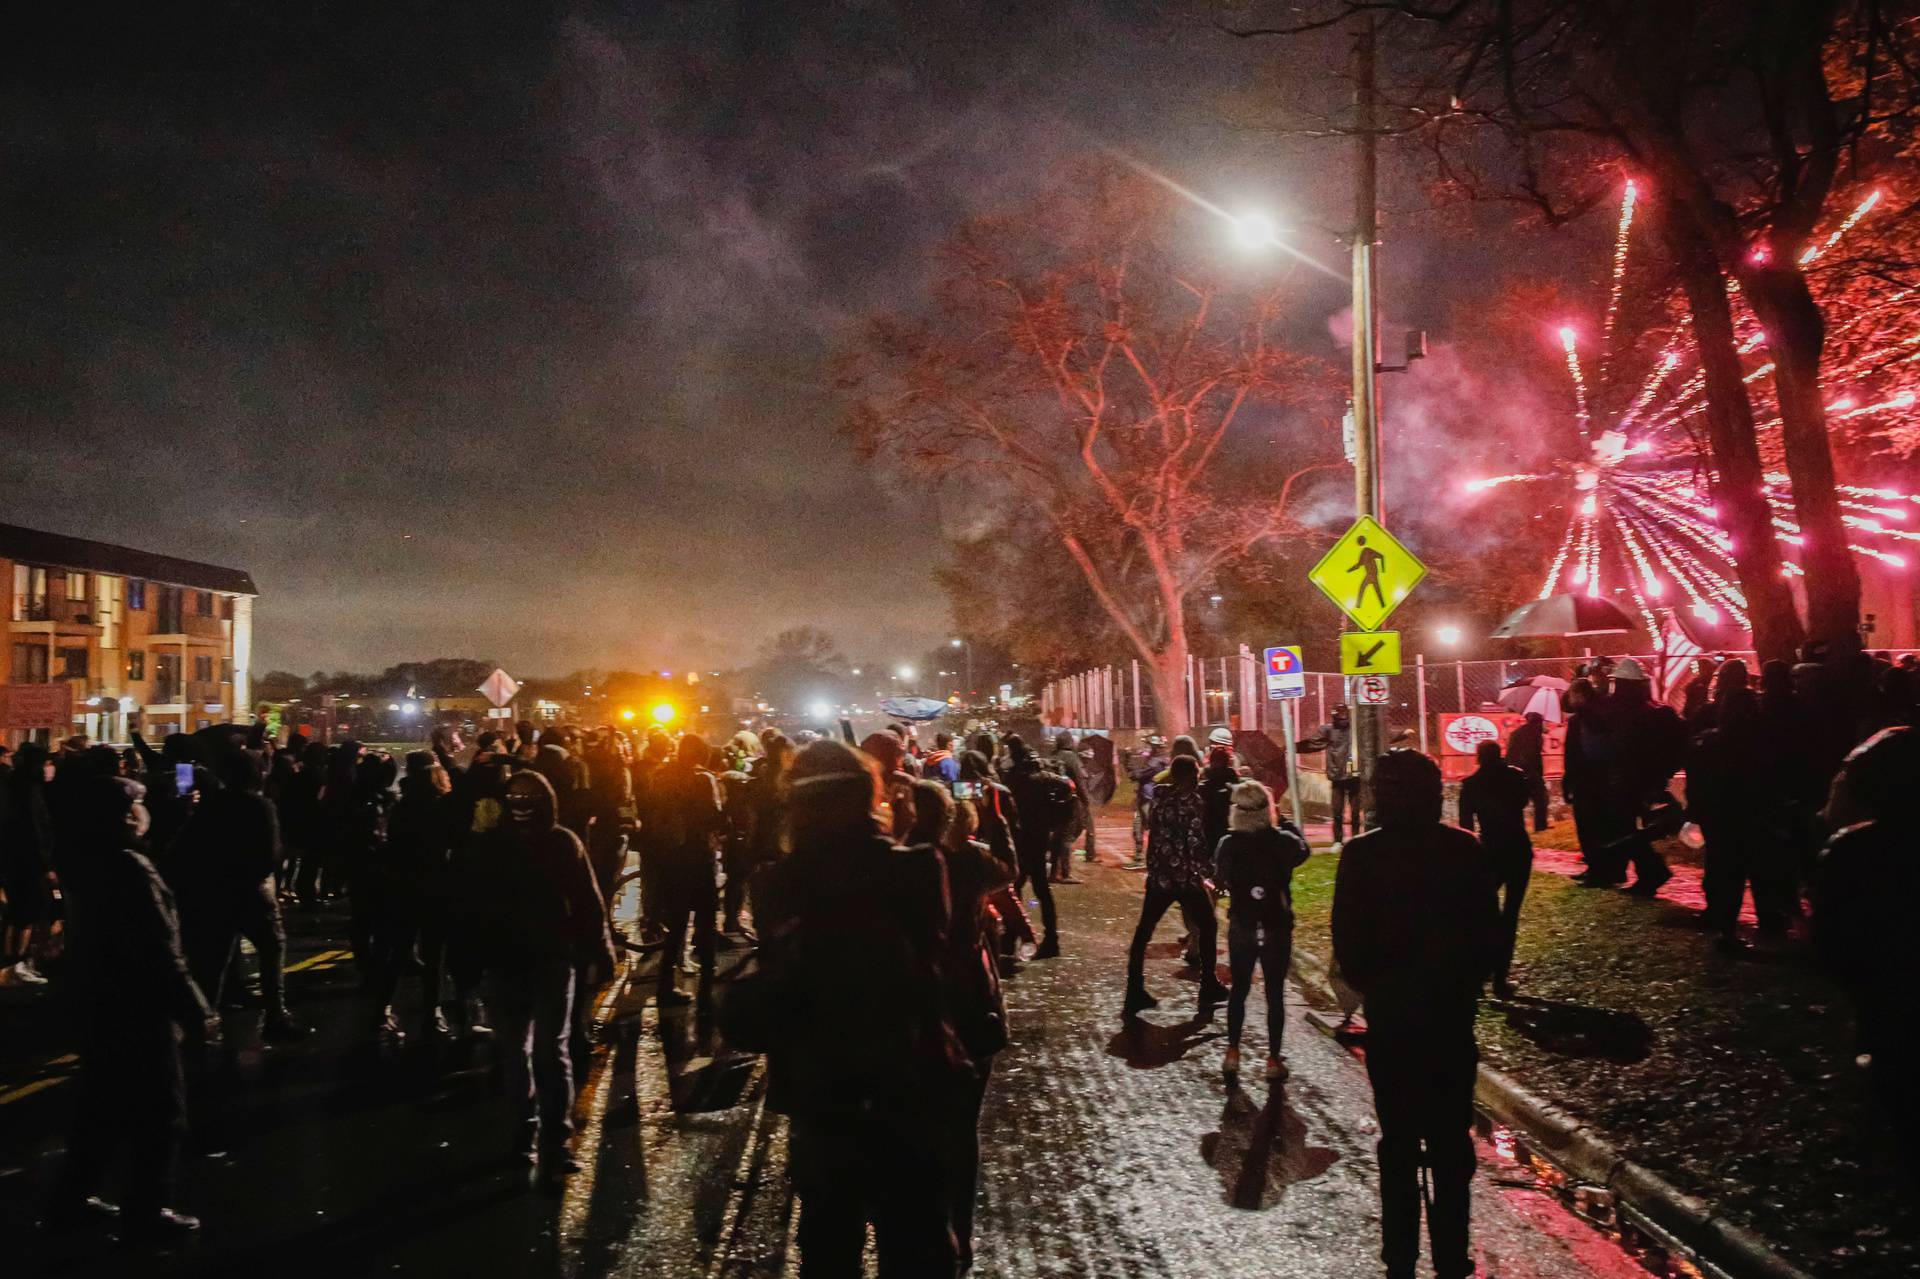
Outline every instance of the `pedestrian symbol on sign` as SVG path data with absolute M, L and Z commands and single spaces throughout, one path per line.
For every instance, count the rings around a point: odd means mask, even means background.
M 1352 608 L 1357 610 L 1363 607 L 1367 591 L 1371 589 L 1379 606 L 1384 610 L 1386 603 L 1380 580 L 1381 567 L 1386 558 L 1378 551 L 1368 547 L 1366 536 L 1357 537 L 1358 555 L 1355 561 L 1346 571 L 1350 574 L 1357 572 L 1364 574 Z

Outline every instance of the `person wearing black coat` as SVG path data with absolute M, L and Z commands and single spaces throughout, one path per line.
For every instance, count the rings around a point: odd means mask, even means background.
M 1920 987 L 1920 951 L 1912 944 L 1911 929 L 1920 909 L 1920 806 L 1913 781 L 1920 773 L 1920 730 L 1893 726 L 1878 733 L 1849 755 L 1835 784 L 1826 818 L 1840 829 L 1821 853 L 1814 882 L 1812 936 L 1819 958 L 1850 995 L 1854 1006 L 1858 1049 L 1866 1058 L 1870 1086 L 1891 1127 L 1900 1154 L 1911 1175 L 1920 1179 L 1920 1041 L 1920 1026 L 1913 1014 L 1914 991 Z
M 393 1003 L 399 985 L 408 970 L 419 969 L 421 985 L 421 1020 L 427 1034 L 441 1037 L 452 1033 L 443 1005 L 443 981 L 446 973 L 453 871 L 451 857 L 459 835 L 459 806 L 452 793 L 452 779 L 433 751 L 409 751 L 398 799 L 389 812 L 386 843 L 382 855 L 386 888 L 382 905 L 383 921 L 376 934 L 379 948 L 375 1029 L 391 1037 L 399 1027 Z
M 979 1121 L 994 1056 L 1007 1045 L 1006 1010 L 999 983 L 997 930 L 985 901 L 990 893 L 1012 881 L 1013 870 L 973 837 L 979 818 L 973 801 L 954 802 L 946 784 L 925 779 L 914 785 L 915 818 L 909 838 L 910 847 L 937 849 L 945 868 L 950 906 L 943 974 L 956 1033 L 972 1066 L 957 1092 L 950 1125 L 951 1143 L 946 1156 L 950 1178 L 952 1224 L 962 1272 L 971 1267 L 974 1211 L 978 1193 Z
M 1461 783 L 1458 803 L 1459 827 L 1478 835 L 1498 877 L 1501 894 L 1503 948 L 1493 976 L 1493 992 L 1502 999 L 1514 995 L 1510 974 L 1520 912 L 1530 880 L 1535 852 L 1526 828 L 1526 810 L 1533 785 L 1523 770 L 1503 762 L 1501 747 L 1497 741 L 1481 741 L 1476 750 L 1478 768 Z
M 291 1016 L 285 1001 L 284 967 L 286 936 L 275 878 L 282 859 L 278 820 L 274 805 L 263 795 L 259 764 L 245 751 L 231 750 L 213 761 L 220 786 L 201 799 L 169 852 L 170 875 L 180 895 L 185 947 L 196 983 L 218 1009 L 239 940 L 244 936 L 257 952 L 265 1014 L 261 1034 L 269 1040 L 298 1040 L 310 1032 Z
M 1469 1242 L 1469 1188 L 1476 1161 L 1471 1131 L 1478 1052 L 1474 1032 L 1478 998 L 1502 951 L 1494 871 L 1475 837 L 1442 821 L 1443 787 L 1438 766 L 1415 750 L 1392 750 L 1377 760 L 1373 783 L 1379 827 L 1346 843 L 1337 872 L 1332 919 L 1333 948 L 1343 976 L 1364 998 L 1368 1027 L 1366 1062 L 1379 1124 L 1378 1150 L 1383 1248 L 1387 1279 L 1413 1279 L 1418 1258 L 1422 1201 L 1421 1168 L 1430 1172 L 1429 1233 L 1436 1279 L 1464 1279 L 1475 1272 Z
M 1230 1078 L 1237 1076 L 1246 1005 L 1256 964 L 1260 967 L 1266 994 L 1269 1048 L 1266 1073 L 1269 1080 L 1282 1080 L 1288 1076 L 1281 1049 L 1285 1022 L 1284 991 L 1291 954 L 1293 919 L 1291 891 L 1291 873 L 1308 859 L 1309 847 L 1297 828 L 1275 814 L 1272 792 L 1260 782 L 1249 780 L 1237 783 L 1231 791 L 1227 833 L 1219 840 L 1214 854 L 1216 883 L 1229 895 L 1228 950 L 1229 955 L 1228 1040 L 1224 1072 Z
M 1530 711 L 1525 714 L 1523 722 L 1510 734 L 1504 754 L 1506 763 L 1519 770 L 1527 779 L 1528 795 L 1533 811 L 1533 830 L 1545 831 L 1548 823 L 1549 794 L 1545 778 L 1545 718 L 1540 712 Z
M 1229 831 L 1234 788 L 1242 781 L 1242 775 L 1235 765 L 1231 747 L 1216 745 L 1211 747 L 1201 773 L 1199 787 L 1203 802 L 1203 813 L 1206 847 L 1214 850 Z
M 949 904 L 939 859 L 911 855 L 891 845 L 876 815 L 884 791 L 874 760 L 838 742 L 820 740 L 800 752 L 792 772 L 790 853 L 755 877 L 751 900 L 761 939 L 763 973 L 777 997 L 761 1002 L 765 1019 L 755 1028 L 767 1046 L 770 1106 L 791 1117 L 790 1174 L 800 1199 L 801 1273 L 813 1279 L 854 1279 L 861 1274 L 867 1225 L 872 1225 L 883 1279 L 954 1274 L 959 1255 L 952 1225 L 951 1125 L 971 1070 L 951 1015 L 950 994 L 942 971 L 947 942 Z M 858 974 L 859 997 L 849 998 L 849 974 Z
M 653 774 L 649 789 L 658 850 L 659 917 L 667 932 L 659 975 L 657 997 L 660 1007 L 688 1004 L 690 997 L 677 989 L 677 973 L 682 964 L 691 925 L 693 949 L 705 981 L 711 979 L 715 966 L 717 897 L 715 873 L 717 842 L 727 828 L 718 785 L 707 766 L 712 752 L 702 738 L 688 733 L 679 740 L 674 758 Z
M 0 948 L 0 984 L 45 985 L 46 979 L 37 972 L 29 956 L 33 931 L 50 923 L 54 914 L 52 897 L 54 829 L 47 798 L 45 748 L 29 741 L 16 749 L 13 766 L 0 793 L 0 887 L 5 893 L 5 927 Z
M 94 1197 L 117 1153 L 127 1154 L 118 1215 L 123 1242 L 174 1242 L 199 1230 L 199 1220 L 171 1210 L 180 1147 L 187 1119 L 183 1032 L 210 1039 L 218 1035 L 218 1020 L 189 973 L 172 892 L 138 847 L 147 823 L 140 784 L 124 778 L 98 777 L 87 780 L 85 802 L 63 885 L 68 915 L 69 963 L 80 1026 L 80 1073 L 66 1163 L 49 1204 L 46 1223 L 51 1229 L 84 1225 L 89 1218 L 114 1215 L 115 1208 Z
M 465 873 L 466 915 L 489 986 L 488 1004 L 500 1045 L 507 1091 L 521 1122 L 516 1148 L 534 1157 L 543 1189 L 557 1189 L 578 1166 L 568 1150 L 576 1083 L 569 1045 L 576 967 L 588 964 L 610 974 L 615 960 L 605 909 L 581 840 L 558 821 L 558 804 L 550 783 L 538 771 L 523 769 L 506 786 L 504 823 L 474 843 L 471 868 Z
M 1036 960 L 1053 959 L 1060 954 L 1057 910 L 1050 882 L 1051 852 L 1071 818 L 1074 800 L 1069 795 L 1063 804 L 1058 797 L 1072 784 L 1045 769 L 1039 759 L 1017 734 L 1009 734 L 1005 744 L 1010 761 L 1004 778 L 1021 818 L 1013 831 L 1018 868 L 1015 888 L 1023 890 L 1029 882 L 1042 914 L 1043 938 L 1031 957 Z

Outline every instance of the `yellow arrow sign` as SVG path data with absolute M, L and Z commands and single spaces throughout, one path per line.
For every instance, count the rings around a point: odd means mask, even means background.
M 1370 516 L 1360 516 L 1307 576 L 1363 631 L 1377 629 L 1427 573 L 1424 564 Z
M 1370 632 L 1351 631 L 1340 634 L 1341 672 L 1346 675 L 1396 675 L 1402 673 L 1400 632 L 1396 631 L 1382 631 Z

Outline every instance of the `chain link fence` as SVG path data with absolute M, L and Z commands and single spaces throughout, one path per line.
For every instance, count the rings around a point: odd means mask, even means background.
M 1585 656 L 1432 662 L 1417 657 L 1396 676 L 1386 677 L 1390 699 L 1385 708 L 1387 740 L 1435 752 L 1441 716 L 1453 713 L 1524 709 L 1517 694 L 1503 706 L 1500 693 L 1537 675 L 1571 682 L 1579 665 L 1593 658 Z M 1049 723 L 1126 734 L 1166 729 L 1156 711 L 1150 678 L 1139 662 L 1086 671 L 1051 682 L 1041 692 L 1041 709 Z M 1249 649 L 1233 656 L 1192 658 L 1185 684 L 1188 719 L 1198 733 L 1219 727 L 1282 734 L 1281 702 L 1266 698 L 1261 653 Z M 1298 732 L 1305 733 L 1327 721 L 1334 706 L 1351 700 L 1347 677 L 1333 672 L 1306 672 L 1304 697 L 1296 700 Z M 1690 658 L 1645 654 L 1634 655 L 1654 679 L 1657 693 L 1678 706 L 1691 669 Z M 1752 652 L 1716 654 L 1742 658 L 1755 665 Z

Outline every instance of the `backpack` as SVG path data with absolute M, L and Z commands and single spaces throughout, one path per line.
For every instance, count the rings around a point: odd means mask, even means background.
M 1031 802 L 1037 801 L 1036 805 L 1048 829 L 1058 831 L 1072 821 L 1078 809 L 1076 788 L 1071 780 L 1062 774 L 1044 769 L 1035 774 L 1029 784 Z M 1024 820 L 1025 810 L 1023 806 L 1022 815 Z

